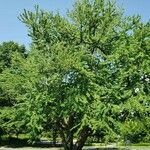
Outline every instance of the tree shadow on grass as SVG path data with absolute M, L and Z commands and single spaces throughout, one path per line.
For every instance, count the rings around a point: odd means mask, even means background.
M 53 144 L 53 142 L 45 141 L 38 141 L 33 143 L 29 143 L 28 140 L 29 139 L 19 139 L 10 137 L 10 138 L 3 140 L 0 141 L 0 146 L 2 146 L 14 148 L 30 147 L 46 148 L 55 147 L 62 147 L 62 143 L 59 143 Z
M 57 148 L 63 147 L 63 144 L 61 143 L 56 143 L 54 146 L 53 142 L 45 141 L 40 141 L 36 142 L 33 144 L 28 142 L 28 139 L 19 139 L 10 137 L 10 138 L 3 140 L 0 141 L 0 146 L 4 146 L 10 148 L 17 148 L 30 147 L 45 148 L 59 147 Z M 90 148 L 83 148 L 83 150 L 126 150 L 123 148 L 94 148 L 90 147 L 92 148 L 88 147 Z

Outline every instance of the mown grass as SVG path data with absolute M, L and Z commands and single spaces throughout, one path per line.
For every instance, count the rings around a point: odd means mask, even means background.
M 21 133 L 18 137 L 17 139 L 16 136 L 8 137 L 10 136 L 6 135 L 2 137 L 2 141 L 0 141 L 0 146 L 7 147 L 7 149 L 9 150 L 8 148 L 11 148 L 19 150 L 28 150 L 32 149 L 37 150 L 43 149 L 41 150 L 62 150 L 62 144 L 60 145 L 56 145 L 59 147 L 54 147 L 54 145 L 50 144 L 45 144 L 45 145 L 41 143 L 39 144 L 34 144 L 28 143 L 28 136 L 23 134 L 22 136 Z M 126 145 L 125 147 L 124 143 L 120 143 L 116 144 L 110 143 L 109 145 L 105 145 L 105 143 L 86 143 L 83 149 L 90 150 L 122 150 L 126 149 L 133 150 L 150 150 L 150 143 L 138 143 L 134 144 L 130 143 L 130 145 Z M 0 149 L 1 150 L 1 147 Z

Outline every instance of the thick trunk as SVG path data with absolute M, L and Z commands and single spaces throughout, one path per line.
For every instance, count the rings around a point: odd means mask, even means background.
M 84 127 L 81 131 L 78 139 L 73 148 L 73 150 L 82 150 L 83 147 L 88 137 L 92 132 L 92 130 L 88 127 Z
M 68 132 L 67 135 L 67 143 L 70 149 L 72 150 L 73 146 L 73 136 L 72 132 Z
M 64 146 L 64 150 L 82 150 L 82 148 L 84 145 L 88 137 L 92 132 L 92 130 L 88 127 L 87 126 L 83 127 L 84 128 L 80 131 L 79 136 L 75 144 L 73 142 L 73 138 L 74 132 L 78 129 L 75 127 L 79 127 L 77 126 L 74 127 L 74 114 L 73 114 L 67 119 L 59 120 L 57 126 L 58 124 L 58 130 L 59 128 L 60 135 L 62 139 L 62 142 Z
M 62 137 L 62 142 L 64 146 L 64 150 L 72 150 L 73 148 L 73 136 L 72 132 L 67 131 L 69 132 L 65 133 L 62 131 L 60 131 L 61 139 Z M 66 134 L 66 137 L 65 135 Z
M 83 147 L 88 137 L 92 132 L 92 130 L 90 128 L 86 127 L 84 127 L 81 131 L 77 140 L 75 144 L 73 144 L 73 133 L 68 131 L 69 132 L 60 131 L 60 136 L 61 134 L 62 141 L 64 145 L 64 150 L 82 150 Z
M 73 135 L 74 131 L 72 130 L 74 122 L 74 114 L 71 114 L 69 118 L 67 119 L 65 119 L 61 122 L 59 122 L 60 135 L 62 139 L 63 145 L 64 143 L 64 149 L 67 150 L 72 150 L 73 148 Z

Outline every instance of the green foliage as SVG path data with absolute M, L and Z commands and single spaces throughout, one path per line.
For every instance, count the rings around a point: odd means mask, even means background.
M 12 112 L 13 118 L 6 123 L 15 125 L 16 121 L 21 128 L 24 124 L 33 141 L 38 139 L 42 133 L 55 128 L 60 134 L 66 150 L 72 149 L 76 150 L 80 150 L 84 144 L 88 136 L 102 130 L 102 135 L 107 142 L 118 137 L 118 135 L 123 136 L 128 135 L 132 140 L 134 136 L 139 137 L 144 129 L 144 136 L 149 135 L 149 131 L 150 127 L 148 123 L 150 110 L 149 106 L 150 102 L 149 87 L 150 81 L 150 62 L 149 58 L 150 52 L 150 22 L 145 24 L 140 21 L 140 17 L 123 17 L 123 13 L 119 10 L 114 2 L 101 0 L 82 0 L 75 3 L 73 10 L 68 13 L 68 18 L 64 18 L 57 14 L 50 13 L 39 9 L 37 6 L 35 12 L 25 11 L 20 16 L 20 20 L 25 23 L 29 30 L 29 34 L 33 42 L 27 58 L 25 59 L 19 54 L 15 54 L 12 59 L 12 63 L 11 68 L 5 69 L 1 75 L 0 80 L 2 89 L 17 100 L 13 107 L 14 113 Z M 77 137 L 77 141 L 73 147 L 72 143 L 75 136 Z
M 12 94 L 10 94 L 10 91 L 13 91 L 13 84 L 10 82 L 13 80 L 13 76 L 12 78 L 10 77 L 8 82 L 10 83 L 6 85 L 3 82 L 3 80 L 1 80 L 0 85 L 0 126 L 1 134 L 6 134 L 10 133 L 11 134 L 16 133 L 14 134 L 21 132 L 19 131 L 24 129 L 19 127 L 22 126 L 22 120 L 17 121 L 14 115 L 12 114 L 16 113 L 14 106 L 17 102 L 16 98 L 14 94 L 15 92 Z M 20 46 L 20 45 L 12 41 L 8 42 L 3 42 L 0 46 L 0 75 L 2 78 L 4 72 L 10 69 L 13 65 L 13 58 L 15 55 L 19 55 L 24 58 L 27 56 L 27 52 L 24 46 Z M 18 80 L 15 81 L 18 82 Z M 5 87 L 3 86 L 4 84 L 5 86 Z M 5 90 L 8 89 L 9 88 L 9 90 Z M 10 90 L 11 87 L 12 90 Z M 7 74 L 6 77 L 7 79 Z
M 20 53 L 21 55 L 25 56 L 25 53 L 26 51 L 24 46 L 21 46 L 16 43 L 12 41 L 8 42 L 3 42 L 0 46 L 0 72 L 1 72 L 5 69 L 11 66 L 11 62 L 13 54 L 16 52 Z
M 124 136 L 125 140 L 128 140 L 126 139 L 130 140 L 130 142 L 134 143 L 138 143 L 142 141 L 143 141 L 143 137 L 145 137 L 147 130 L 144 126 L 144 123 L 143 123 L 139 121 L 126 121 L 124 124 L 124 126 L 122 132 Z
M 17 53 L 23 57 L 26 57 L 26 51 L 24 46 L 21 46 L 16 43 L 12 41 L 9 42 L 3 42 L 0 46 L 0 73 L 1 75 L 2 71 L 4 71 L 11 67 L 13 63 L 12 61 L 13 57 L 15 54 L 16 53 Z M 9 93 L 5 92 L 7 91 L 2 90 L 1 85 L 3 83 L 0 83 L 0 106 L 9 106 L 13 105 L 14 101 L 14 98 L 9 96 Z

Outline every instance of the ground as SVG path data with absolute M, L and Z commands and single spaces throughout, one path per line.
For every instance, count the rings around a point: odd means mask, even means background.
M 33 147 L 35 148 L 32 147 L 28 147 L 18 148 L 14 148 L 8 147 L 10 148 L 6 147 L 0 147 L 0 150 L 60 150 L 60 148 L 37 148 Z M 150 146 L 132 146 L 130 147 L 123 149 L 125 150 L 150 150 Z M 84 147 L 84 149 L 89 150 L 114 150 L 116 149 L 105 147 L 106 148 L 102 147 L 97 148 L 99 147 L 95 147 L 89 146 L 91 147 Z M 120 150 L 124 147 L 121 148 L 117 150 Z M 62 148 L 61 150 L 63 150 Z

